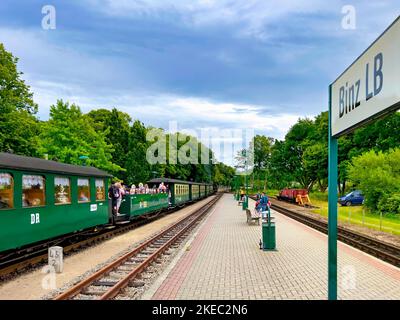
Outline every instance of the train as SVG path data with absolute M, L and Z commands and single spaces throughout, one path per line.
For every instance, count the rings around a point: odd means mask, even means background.
M 278 200 L 282 200 L 298 204 L 299 205 L 306 206 L 310 206 L 312 205 L 310 199 L 308 195 L 308 190 L 306 189 L 295 189 L 285 188 L 279 192 L 279 194 L 277 197 Z
M 168 192 L 164 193 L 144 194 L 128 194 L 123 197 L 118 217 L 113 212 L 107 192 L 113 176 L 106 172 L 93 167 L 67 164 L 54 161 L 6 153 L 0 153 L 0 256 L 19 249 L 46 242 L 64 236 L 87 230 L 92 230 L 129 222 L 140 217 L 181 206 L 204 198 L 216 192 L 214 185 L 209 183 L 201 183 L 165 178 L 158 178 L 147 181 L 150 188 L 163 182 L 168 188 Z

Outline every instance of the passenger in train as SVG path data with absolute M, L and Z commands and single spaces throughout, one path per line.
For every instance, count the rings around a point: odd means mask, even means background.
M 23 207 L 29 207 L 31 206 L 30 202 L 26 198 L 26 196 L 24 192 L 22 195 L 22 203 Z
M 120 191 L 118 187 L 116 182 L 114 182 L 110 187 L 108 191 L 108 197 L 111 201 L 112 207 L 112 211 L 114 215 L 117 215 L 118 211 L 117 203 L 119 198 L 120 198 Z
M 160 193 L 166 193 L 166 189 L 167 189 L 163 182 L 161 182 L 158 189 Z
M 120 215 L 119 211 L 122 201 L 122 199 L 125 194 L 125 190 L 122 186 L 122 184 L 118 182 L 116 185 L 116 186 L 119 190 L 119 197 L 117 199 L 117 215 Z
M 143 183 L 139 183 L 139 189 L 138 187 L 139 191 L 138 193 L 143 194 L 145 190 L 144 189 Z
M 83 191 L 81 193 L 80 191 L 79 198 L 78 200 L 82 202 L 86 202 L 90 200 L 88 198 Z

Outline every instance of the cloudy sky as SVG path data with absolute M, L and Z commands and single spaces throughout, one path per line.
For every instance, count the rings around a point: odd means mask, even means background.
M 119 108 L 148 125 L 159 126 L 168 129 L 168 121 L 176 120 L 179 128 L 253 128 L 255 132 L 282 139 L 288 129 L 300 117 L 316 115 L 327 108 L 327 94 L 328 86 L 400 13 L 398 0 L 345 0 L 165 0 L 68 0 L 63 1 L 23 0 L 0 0 L 0 40 L 8 50 L 20 58 L 19 69 L 24 72 L 23 77 L 32 88 L 40 109 L 38 116 L 47 120 L 50 105 L 60 98 L 79 104 L 84 111 L 96 108 Z M 56 30 L 42 29 L 43 5 L 53 5 L 56 10 Z M 353 5 L 356 11 L 356 29 L 344 29 L 341 24 L 345 14 L 341 12 L 345 5 Z

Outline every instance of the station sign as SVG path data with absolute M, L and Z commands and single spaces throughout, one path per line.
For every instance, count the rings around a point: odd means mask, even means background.
M 337 137 L 350 132 L 362 125 L 387 113 L 400 107 L 400 18 L 399 16 L 387 30 L 331 85 L 331 120 L 332 136 Z

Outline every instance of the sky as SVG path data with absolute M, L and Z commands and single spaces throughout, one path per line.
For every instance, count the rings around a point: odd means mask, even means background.
M 255 133 L 282 139 L 299 117 L 312 117 L 327 109 L 328 87 L 400 14 L 399 0 L 306 0 L 104 0 L 70 0 L 66 1 L 2 0 L 0 4 L 0 42 L 19 59 L 18 67 L 34 94 L 34 99 L 39 105 L 38 118 L 48 120 L 50 106 L 60 99 L 78 104 L 84 112 L 94 109 L 116 107 L 148 125 L 169 129 L 169 121 L 176 121 L 179 129 L 199 130 L 203 128 L 234 129 L 252 129 Z M 44 5 L 53 5 L 56 13 L 56 29 L 43 29 L 42 21 L 46 14 L 41 12 Z M 343 19 L 348 16 L 345 5 L 350 5 L 355 11 L 354 28 L 343 28 Z

